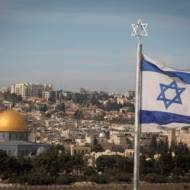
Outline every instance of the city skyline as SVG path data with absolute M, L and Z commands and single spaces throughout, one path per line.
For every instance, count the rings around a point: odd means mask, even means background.
M 93 90 L 101 90 L 117 92 L 122 92 L 135 89 L 135 86 L 136 40 L 130 36 L 131 32 L 130 24 L 136 22 L 140 16 L 144 22 L 149 24 L 148 29 L 149 37 L 143 40 L 143 51 L 151 57 L 170 66 L 185 69 L 189 67 L 189 62 L 190 54 L 188 46 L 190 42 L 188 35 L 190 31 L 190 27 L 189 23 L 190 15 L 189 10 L 190 6 L 190 2 L 184 0 L 180 1 L 174 0 L 154 2 L 149 0 L 138 1 L 106 0 L 96 1 L 88 0 L 40 1 L 32 0 L 28 1 L 16 0 L 17 1 L 5 0 L 0 0 L 0 23 L 2 27 L 0 31 L 0 45 L 1 69 L 0 73 L 1 77 L 0 86 L 7 86 L 14 82 L 52 83 L 56 89 L 62 88 L 62 89 L 75 91 L 82 87 Z

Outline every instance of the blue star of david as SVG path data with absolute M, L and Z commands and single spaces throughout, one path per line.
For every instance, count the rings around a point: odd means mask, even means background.
M 157 96 L 157 100 L 163 101 L 166 109 L 173 103 L 179 104 L 183 104 L 182 103 L 180 96 L 183 92 L 184 92 L 185 88 L 179 88 L 176 83 L 176 81 L 174 81 L 168 85 L 164 84 L 161 83 L 160 85 L 160 89 L 161 91 L 158 97 Z M 174 89 L 176 93 L 176 94 L 172 99 L 168 99 L 165 95 L 165 92 L 170 89 Z

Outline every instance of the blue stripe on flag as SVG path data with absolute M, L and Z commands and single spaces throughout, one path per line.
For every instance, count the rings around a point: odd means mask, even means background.
M 141 110 L 140 113 L 140 122 L 143 123 L 156 123 L 162 125 L 172 123 L 189 123 L 190 125 L 190 116 L 186 116 L 172 113 L 164 112 L 155 111 L 151 111 Z
M 142 66 L 141 70 L 144 71 L 149 71 L 161 73 L 166 75 L 170 77 L 176 77 L 183 81 L 184 82 L 188 84 L 190 84 L 190 73 L 186 73 L 181 71 L 182 72 L 174 71 L 166 71 L 162 70 L 154 64 L 153 64 L 150 62 L 144 59 L 142 61 Z

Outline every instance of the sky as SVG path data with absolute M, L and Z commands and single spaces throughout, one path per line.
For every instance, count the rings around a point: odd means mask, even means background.
M 8 86 L 12 83 L 21 82 L 44 83 L 52 83 L 55 89 L 59 89 L 75 91 L 82 87 L 91 90 L 102 90 L 112 92 L 122 92 L 135 89 L 136 46 L 137 40 L 131 37 L 131 24 L 137 22 L 138 18 L 141 18 L 143 22 L 148 23 L 148 32 L 149 36 L 143 39 L 143 53 L 156 60 L 169 66 L 176 67 L 182 69 L 190 68 L 190 6 L 190 0 L 82 0 L 0 0 L 0 87 L 4 86 Z

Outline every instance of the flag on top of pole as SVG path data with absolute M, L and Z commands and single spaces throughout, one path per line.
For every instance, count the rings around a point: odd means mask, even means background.
M 190 71 L 184 71 L 171 68 L 165 66 L 157 63 L 149 58 L 145 56 L 143 56 L 141 64 L 142 78 L 142 99 L 140 115 L 140 123 L 145 124 L 155 123 L 161 125 L 165 125 L 167 124 L 172 125 L 175 123 L 190 123 Z
M 142 49 L 141 38 L 148 35 L 146 30 L 148 25 L 143 23 L 140 18 L 136 24 L 132 24 L 133 31 L 131 35 L 138 39 L 137 50 L 136 78 L 136 94 L 135 117 L 134 144 L 134 169 L 133 190 L 139 190 L 140 179 L 139 178 L 139 171 L 140 163 L 139 159 L 140 151 L 140 142 L 141 124 L 154 124 L 163 125 L 184 124 L 190 124 L 190 71 L 184 71 L 171 68 L 165 66 L 157 63 L 146 56 L 142 54 Z
M 133 188 L 135 190 L 139 190 L 139 174 L 140 162 L 139 158 L 140 150 L 140 126 L 140 110 L 141 106 L 142 88 L 142 80 L 141 71 L 142 53 L 142 49 L 141 38 L 145 36 L 148 36 L 146 29 L 148 24 L 142 23 L 141 19 L 139 19 L 137 23 L 138 24 L 132 24 L 132 27 L 133 31 L 131 35 L 137 38 L 138 40 L 137 48 L 137 52 L 136 57 L 137 55 L 136 70 L 136 92 L 135 115 L 135 120 L 134 139 L 134 169 Z

